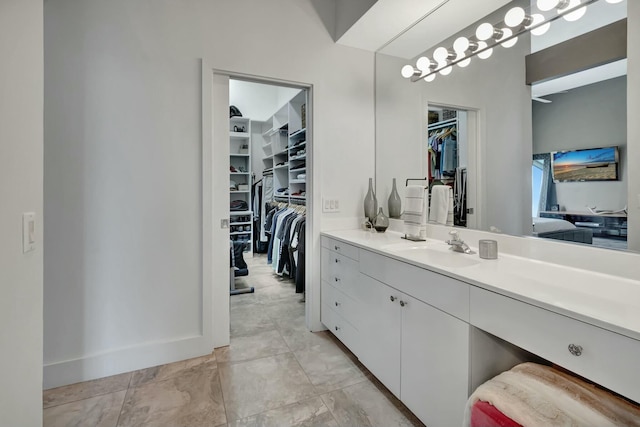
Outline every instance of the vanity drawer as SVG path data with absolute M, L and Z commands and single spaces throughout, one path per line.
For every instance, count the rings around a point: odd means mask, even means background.
M 322 236 L 321 239 L 321 246 L 328 249 L 333 252 L 343 255 L 352 259 L 358 262 L 359 256 L 359 248 L 328 237 Z
M 356 301 L 342 292 L 332 285 L 322 280 L 321 287 L 321 297 L 322 303 L 328 305 L 334 311 L 341 316 L 357 329 L 359 326 L 359 321 L 358 314 L 360 310 Z
M 360 339 L 359 334 L 355 327 L 334 311 L 332 307 L 327 304 L 321 304 L 321 321 L 331 332 L 357 356 L 361 355 L 359 350 Z
M 360 271 L 364 274 L 369 276 L 394 288 L 460 319 L 468 322 L 469 316 L 469 285 L 465 283 L 425 269 L 365 250 L 360 250 Z
M 321 253 L 321 276 L 322 280 L 330 283 L 338 289 L 352 297 L 357 298 L 355 287 L 359 276 L 359 263 L 356 261 L 343 255 L 331 251 L 326 248 L 322 248 Z
M 640 354 L 640 341 L 635 340 L 601 328 L 507 297 L 474 287 L 471 290 L 471 324 L 586 378 L 633 400 L 640 401 L 640 371 L 636 368 Z M 574 347 L 570 350 L 571 345 L 581 347 L 581 355 Z

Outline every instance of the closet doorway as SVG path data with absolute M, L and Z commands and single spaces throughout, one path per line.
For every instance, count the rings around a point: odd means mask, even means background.
M 478 213 L 476 209 L 477 184 L 477 111 L 458 107 L 429 104 L 427 108 L 426 123 L 425 165 L 426 175 L 429 186 L 444 184 L 452 187 L 454 196 L 454 226 L 477 229 Z
M 309 125 L 309 88 L 229 77 L 229 231 L 231 262 L 229 281 L 230 339 L 253 337 L 262 333 L 267 341 L 277 340 L 281 328 L 306 327 L 306 265 L 308 261 L 307 240 L 311 223 L 307 223 L 307 203 L 311 179 L 307 160 L 311 145 L 311 130 Z

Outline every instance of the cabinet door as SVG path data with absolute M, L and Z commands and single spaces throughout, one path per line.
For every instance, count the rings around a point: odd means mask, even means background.
M 361 361 L 396 397 L 400 397 L 400 341 L 401 335 L 400 330 L 401 314 L 399 302 L 401 293 L 394 289 L 364 274 L 360 274 L 361 287 L 368 291 L 361 294 L 361 319 L 360 332 L 362 340 L 361 345 Z
M 422 422 L 433 427 L 462 425 L 464 410 L 469 390 L 469 325 L 462 321 L 420 301 L 402 294 L 402 306 L 401 389 L 401 400 Z

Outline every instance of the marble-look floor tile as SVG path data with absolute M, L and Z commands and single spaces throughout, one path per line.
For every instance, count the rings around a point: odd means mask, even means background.
M 372 427 L 376 426 L 385 427 L 424 426 L 414 417 L 406 416 L 389 398 L 370 381 L 366 381 L 322 395 L 322 399 L 341 426 L 353 426 Z
M 83 426 L 106 427 L 116 427 L 125 396 L 127 390 L 123 390 L 118 392 L 106 394 L 99 396 L 60 405 L 47 408 L 43 410 L 43 427 L 79 427 Z
M 229 427 L 339 427 L 331 413 L 323 402 L 318 396 L 310 399 L 299 402 L 229 423 Z
M 315 389 L 291 352 L 278 355 L 244 362 L 230 363 L 219 363 L 220 378 L 229 421 L 240 419 L 315 396 Z
M 105 394 L 112 393 L 127 389 L 131 378 L 131 372 L 69 385 L 46 390 L 43 393 L 43 408 L 46 408 Z
M 338 348 L 335 344 L 328 345 L 324 343 L 295 351 L 294 354 L 303 369 L 319 394 L 325 393 L 352 385 L 366 380 L 366 376 L 342 349 Z
M 216 368 L 216 358 L 214 354 L 185 360 L 135 371 L 133 373 L 131 380 L 130 387 L 136 387 L 150 382 L 168 379 L 184 373 L 192 368 L 200 366 L 211 369 Z
M 336 345 L 331 337 L 331 333 L 327 331 L 315 332 L 310 332 L 307 328 L 304 322 L 293 323 L 279 328 L 279 331 L 282 337 L 292 351 L 304 350 L 316 346 L 327 346 L 331 347 Z
M 128 390 L 120 417 L 118 427 L 163 427 L 167 426 L 178 427 L 209 427 L 226 423 L 226 418 L 223 400 L 218 377 L 218 370 L 200 366 L 194 368 L 183 374 L 166 380 L 153 382 Z
M 255 335 L 242 336 L 231 338 L 230 345 L 216 350 L 217 360 L 220 362 L 233 362 L 245 360 L 250 360 L 279 354 L 289 352 L 289 348 L 277 330 L 272 330 L 259 333 Z
M 231 310 L 230 327 L 230 337 L 236 337 L 250 335 L 254 335 L 258 333 L 270 330 L 275 330 L 276 328 L 275 324 L 261 306 L 257 309 L 251 306 L 245 307 L 237 307 Z

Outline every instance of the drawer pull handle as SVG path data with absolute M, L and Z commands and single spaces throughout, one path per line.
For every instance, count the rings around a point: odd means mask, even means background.
M 337 307 L 341 304 L 336 301 L 335 304 L 336 308 Z
M 390 296 L 390 301 L 393 302 L 397 299 L 396 297 L 392 296 Z
M 335 277 L 335 282 L 339 282 L 341 280 L 339 278 Z
M 335 263 L 339 263 L 340 262 L 339 259 L 336 258 L 335 261 Z
M 340 250 L 340 247 L 336 245 L 335 247 L 334 245 L 334 249 L 337 251 Z
M 341 329 L 337 326 L 335 326 L 335 331 L 339 331 Z
M 400 300 L 400 304 L 402 308 L 403 307 L 409 303 L 403 302 L 405 301 Z
M 582 346 L 573 344 L 570 344 L 568 347 L 569 352 L 573 355 L 575 356 L 579 356 L 582 354 L 583 348 Z

